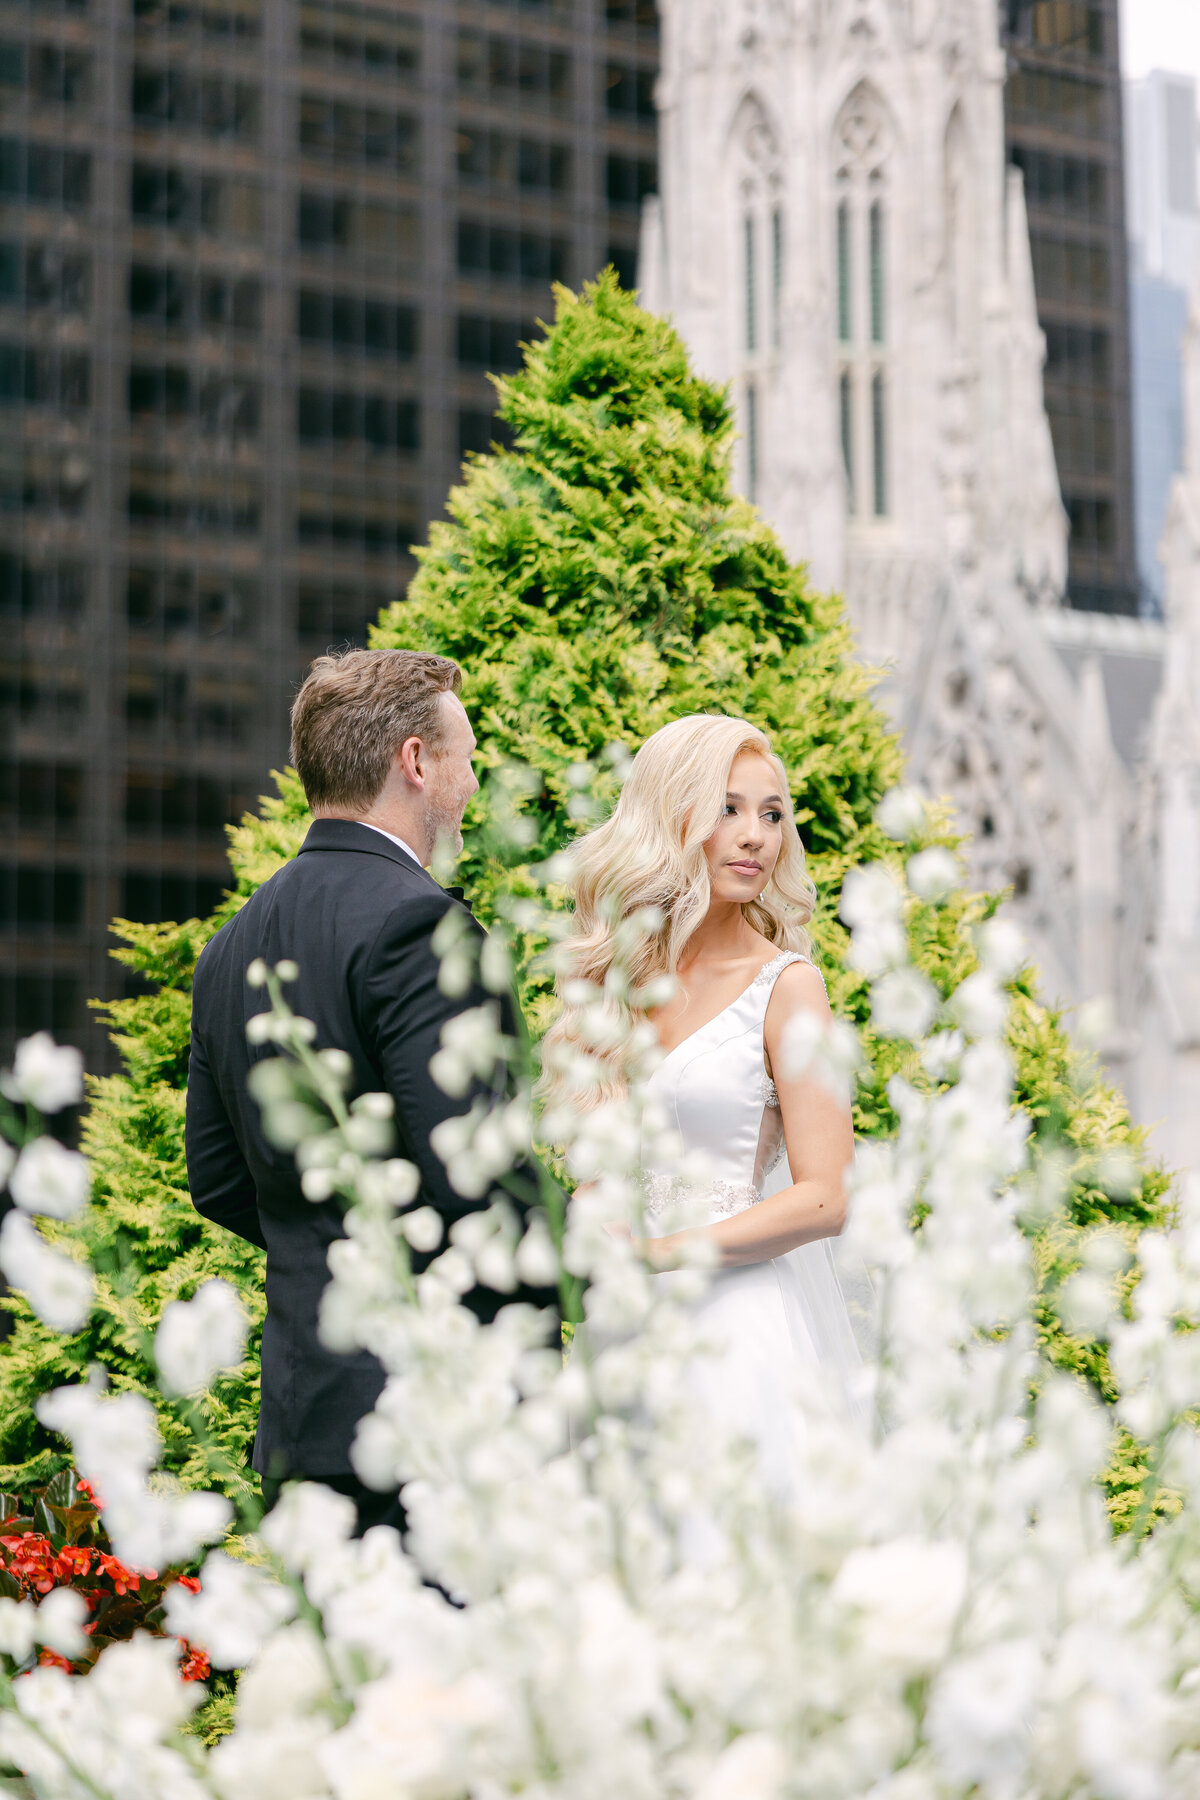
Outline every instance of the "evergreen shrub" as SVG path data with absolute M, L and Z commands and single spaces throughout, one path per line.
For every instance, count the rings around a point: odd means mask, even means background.
M 910 1046 L 870 1035 L 869 982 L 847 964 L 848 936 L 836 913 L 843 876 L 852 865 L 905 854 L 874 821 L 880 797 L 902 778 L 902 751 L 871 695 L 872 676 L 857 660 L 840 599 L 815 591 L 765 523 L 729 485 L 734 423 L 726 393 L 692 373 L 682 341 L 667 322 L 643 312 L 609 272 L 578 296 L 559 289 L 555 323 L 527 349 L 522 372 L 496 382 L 513 445 L 470 460 L 425 548 L 407 598 L 380 617 L 372 644 L 435 651 L 459 659 L 483 764 L 500 775 L 515 762 L 537 771 L 542 792 L 513 799 L 528 820 L 529 865 L 548 860 L 616 790 L 620 758 L 671 717 L 708 710 L 744 715 L 769 732 L 792 777 L 797 816 L 820 898 L 813 939 L 835 1010 L 866 1029 L 870 1061 L 856 1109 L 860 1134 L 889 1134 L 896 1126 L 887 1086 L 893 1074 L 926 1081 Z M 155 928 L 118 925 L 124 962 L 144 974 L 153 991 L 108 1008 L 126 1072 L 95 1084 L 87 1133 L 114 1262 L 114 1290 L 65 1359 L 18 1299 L 8 1301 L 16 1327 L 0 1358 L 0 1484 L 16 1486 L 62 1462 L 30 1416 L 35 1394 L 101 1361 L 119 1382 L 146 1383 L 122 1317 L 152 1326 L 163 1303 L 210 1273 L 240 1281 L 261 1312 L 258 1254 L 198 1221 L 185 1196 L 181 1135 L 189 978 L 197 951 L 233 908 L 299 846 L 306 823 L 303 797 L 291 772 L 277 778 L 278 794 L 231 833 L 235 890 L 213 920 Z M 1167 1217 L 1167 1177 L 1149 1162 L 1124 1106 L 1039 997 L 1030 969 L 1015 977 L 1009 1040 L 1038 1145 L 1059 1157 L 1068 1191 L 1067 1218 L 1032 1225 L 1042 1286 L 1038 1328 L 1052 1359 L 1114 1396 L 1103 1347 L 1062 1327 L 1054 1296 L 1098 1232 L 1118 1230 L 1132 1247 L 1138 1231 Z M 959 892 L 940 903 L 912 902 L 908 924 L 920 965 L 946 995 L 973 966 L 972 928 L 995 911 L 996 898 Z M 459 877 L 485 919 L 512 878 L 491 859 L 475 812 Z M 252 1364 L 214 1396 L 232 1457 L 243 1455 L 254 1407 Z M 1137 1448 L 1127 1443 L 1112 1478 L 1117 1521 L 1133 1516 Z M 524 999 L 533 1020 L 544 1023 L 549 992 L 533 958 L 524 972 Z M 213 1478 L 181 1442 L 175 1467 L 188 1483 Z M 956 842 L 935 809 L 920 843 Z

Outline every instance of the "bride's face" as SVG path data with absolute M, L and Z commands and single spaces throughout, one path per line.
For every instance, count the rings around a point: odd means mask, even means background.
M 718 827 L 705 844 L 713 900 L 744 904 L 757 898 L 772 875 L 781 850 L 785 800 L 779 790 L 778 776 L 769 762 L 753 752 L 743 752 L 731 767 L 724 811 Z

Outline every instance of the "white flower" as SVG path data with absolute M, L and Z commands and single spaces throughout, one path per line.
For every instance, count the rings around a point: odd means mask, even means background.
M 83 1628 L 88 1618 L 88 1605 L 83 1595 L 72 1588 L 58 1587 L 47 1594 L 37 1607 L 36 1626 L 36 1640 L 69 1659 L 81 1656 L 89 1644 Z
M 844 922 L 853 929 L 860 927 L 877 927 L 901 918 L 904 898 L 903 892 L 893 872 L 886 864 L 879 862 L 848 870 L 844 880 L 839 912 Z
M 882 799 L 875 810 L 875 821 L 886 835 L 898 842 L 910 841 L 919 835 L 924 825 L 926 816 L 926 801 L 918 789 L 910 786 L 892 788 Z
M 966 978 L 951 996 L 950 1006 L 955 1017 L 971 1037 L 985 1037 L 999 1034 L 1003 1030 L 1008 1014 L 1008 998 L 990 973 L 981 969 Z
M 852 940 L 849 960 L 853 967 L 868 975 L 877 975 L 904 962 L 907 948 L 903 919 L 904 892 L 890 868 L 882 862 L 848 870 L 844 881 L 840 905 L 841 918 L 851 928 Z
M 297 1621 L 283 1627 L 270 1637 L 253 1663 L 240 1676 L 237 1697 L 237 1721 L 239 1729 L 263 1730 L 284 1720 L 312 1712 L 330 1696 L 330 1671 L 310 1623 Z
M 504 1049 L 504 1039 L 499 1027 L 499 1009 L 494 1001 L 456 1014 L 441 1029 L 439 1049 L 430 1060 L 430 1073 L 443 1091 L 454 1097 L 464 1097 L 474 1080 L 490 1078 Z
M 0 1137 L 0 1190 L 7 1185 L 9 1177 L 17 1160 L 17 1153 L 6 1140 Z
M 321 1764 L 337 1800 L 382 1800 L 385 1795 L 404 1795 L 406 1800 L 451 1800 L 474 1787 L 470 1774 L 476 1742 L 492 1750 L 507 1716 L 512 1717 L 514 1702 L 494 1676 L 480 1669 L 444 1683 L 415 1669 L 410 1674 L 373 1683 L 360 1690 L 353 1719 L 320 1747 Z M 489 1787 L 508 1788 L 499 1772 L 488 1767 Z
M 42 1031 L 18 1043 L 11 1075 L 4 1085 L 11 1098 L 28 1103 L 44 1114 L 52 1114 L 77 1103 L 83 1098 L 83 1058 L 79 1050 L 68 1046 L 57 1046 L 48 1032 Z
M 764 1732 L 753 1732 L 737 1738 L 721 1752 L 711 1770 L 695 1790 L 694 1800 L 771 1800 L 783 1790 L 787 1769 L 787 1760 L 779 1740 Z
M 89 1167 L 83 1156 L 66 1148 L 50 1137 L 39 1137 L 23 1149 L 9 1181 L 9 1188 L 14 1200 L 25 1212 L 40 1213 L 62 1219 L 70 1218 L 86 1204 L 90 1188 Z
M 948 848 L 941 846 L 932 846 L 910 858 L 907 864 L 907 876 L 910 888 L 920 898 L 935 902 L 943 901 L 962 884 L 962 871 L 958 860 Z
M 420 1185 L 420 1173 L 415 1165 L 402 1158 L 391 1158 L 386 1161 L 368 1164 L 362 1171 L 358 1181 L 358 1193 L 366 1204 L 391 1210 L 407 1206 L 417 1195 Z
M 474 975 L 479 946 L 476 928 L 461 907 L 451 906 L 438 923 L 431 940 L 433 949 L 439 960 L 438 986 L 441 992 L 449 998 L 463 998 L 470 989 Z
M 1060 1287 L 1055 1301 L 1056 1309 L 1065 1328 L 1069 1333 L 1092 1338 L 1105 1336 L 1117 1313 L 1117 1302 L 1111 1281 L 1099 1272 L 1084 1269 L 1072 1274 Z
M 299 1718 L 291 1710 L 282 1710 L 270 1726 L 252 1730 L 241 1725 L 214 1746 L 209 1765 L 221 1800 L 329 1800 L 330 1790 L 319 1763 L 319 1747 L 332 1728 L 325 1719 Z M 241 1693 L 248 1676 L 243 1676 L 239 1685 L 239 1721 L 242 1713 Z
M 1002 1785 L 1014 1793 L 1030 1753 L 1030 1732 L 1034 1719 L 1044 1667 L 1036 1640 L 1026 1637 L 1000 1642 L 950 1665 L 936 1680 L 927 1715 L 930 1738 L 952 1780 L 966 1787 Z
M 1011 979 L 1024 964 L 1028 947 L 1024 932 L 1012 919 L 1000 914 L 980 926 L 976 934 L 978 951 L 983 968 L 1001 982 Z
M 833 1597 L 860 1613 L 864 1643 L 868 1653 L 887 1663 L 914 1670 L 933 1667 L 945 1656 L 966 1589 L 967 1558 L 959 1543 L 908 1537 L 850 1551 L 833 1583 Z
M 578 1594 L 577 1638 L 575 1652 L 585 1691 L 592 1695 L 606 1717 L 617 1726 L 655 1716 L 662 1696 L 662 1655 L 651 1621 L 633 1610 L 614 1579 L 605 1577 L 589 1580 Z
M 965 1040 L 961 1031 L 940 1031 L 923 1043 L 920 1054 L 922 1065 L 935 1081 L 944 1082 L 952 1078 L 961 1060 L 965 1046 Z
M 150 1470 L 161 1446 L 153 1407 L 144 1396 L 128 1391 L 110 1396 L 90 1385 L 81 1384 L 52 1390 L 38 1401 L 35 1409 L 40 1422 L 70 1439 L 80 1471 L 91 1480 L 110 1470 L 137 1472 Z
M 292 1616 L 296 1607 L 293 1595 L 264 1570 L 236 1560 L 218 1549 L 208 1555 L 201 1572 L 201 1590 L 196 1594 L 176 1585 L 167 1590 L 165 1612 L 168 1631 L 206 1649 L 216 1667 L 227 1669 L 241 1668 L 251 1661 L 274 1630 Z
M 0 1597 L 0 1653 L 8 1656 L 18 1663 L 26 1661 L 31 1654 L 37 1638 L 37 1610 L 31 1602 L 20 1602 L 7 1597 Z
M 175 1731 L 205 1696 L 198 1683 L 186 1683 L 178 1679 L 178 1644 L 139 1632 L 128 1641 L 108 1646 L 86 1679 L 87 1697 L 92 1704 L 91 1728 L 104 1730 L 113 1740 L 136 1754 L 148 1741 L 161 1740 Z M 189 1792 L 166 1780 L 159 1791 L 165 1796 Z M 78 1734 L 77 1742 L 91 1737 L 91 1731 Z M 152 1785 L 142 1791 L 155 1791 Z
M 14 1210 L 6 1215 L 0 1228 L 0 1270 L 11 1287 L 24 1293 L 36 1314 L 55 1331 L 70 1334 L 78 1332 L 89 1317 L 94 1299 L 94 1281 L 89 1267 L 48 1247 L 35 1225 L 23 1214 Z
M 174 1395 L 195 1395 L 205 1391 L 219 1371 L 238 1367 L 242 1359 L 248 1328 L 247 1317 L 235 1289 L 223 1279 L 205 1281 L 190 1301 L 173 1301 L 164 1309 L 155 1337 L 155 1354 L 163 1390 Z
M 940 1001 L 936 988 L 924 974 L 911 964 L 889 972 L 874 984 L 871 991 L 872 1025 L 879 1035 L 915 1041 L 923 1037 L 936 1014 Z
M 312 1483 L 299 1483 L 288 1486 L 262 1523 L 258 1534 L 292 1574 L 304 1575 L 322 1557 L 330 1555 L 335 1546 L 349 1540 L 355 1524 L 355 1509 L 352 1501 L 328 1488 Z
M 416 1251 L 426 1253 L 434 1251 L 441 1242 L 443 1233 L 443 1221 L 435 1209 L 427 1205 L 402 1215 L 400 1222 L 400 1228 L 408 1242 Z
M 540 1216 L 534 1215 L 515 1253 L 516 1272 L 522 1282 L 532 1287 L 551 1287 L 557 1282 L 560 1271 L 559 1257 L 545 1222 Z
M 813 1013 L 803 1011 L 795 1014 L 785 1023 L 781 1043 L 781 1073 L 784 1079 L 796 1079 L 802 1076 L 822 1084 L 842 1103 L 848 1103 L 856 1074 L 862 1063 L 862 1053 L 857 1034 L 842 1020 L 830 1022 Z

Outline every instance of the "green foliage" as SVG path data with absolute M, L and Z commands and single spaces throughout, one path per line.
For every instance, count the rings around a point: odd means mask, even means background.
M 816 593 L 757 513 L 731 493 L 728 465 L 735 427 L 726 394 L 694 375 L 671 325 L 641 311 L 609 273 L 578 296 L 559 289 L 555 325 L 528 351 L 523 372 L 495 383 L 515 447 L 472 460 L 450 500 L 450 519 L 433 526 L 408 598 L 380 618 L 373 644 L 439 651 L 463 663 L 465 695 L 487 765 L 516 759 L 537 769 L 545 788 L 527 810 L 537 832 L 530 858 L 550 856 L 577 832 L 582 811 L 570 779 L 573 764 L 591 763 L 603 794 L 606 750 L 615 743 L 632 750 L 667 720 L 694 711 L 745 715 L 769 733 L 791 774 L 796 812 L 820 898 L 813 936 L 835 1010 L 859 1026 L 870 1058 L 855 1116 L 860 1135 L 889 1134 L 896 1124 L 886 1089 L 893 1074 L 924 1080 L 911 1048 L 872 1036 L 867 981 L 847 966 L 848 937 L 836 915 L 842 880 L 850 865 L 900 855 L 873 821 L 877 802 L 901 774 L 900 748 L 870 696 L 871 674 L 856 660 L 840 600 Z M 1166 1217 L 1166 1176 L 1145 1163 L 1143 1143 L 1120 1099 L 1071 1043 L 1057 1014 L 1040 1004 L 1028 972 L 1015 982 L 1011 1035 L 1019 1100 L 1031 1113 L 1037 1145 L 1065 1152 L 1069 1220 L 1033 1230 L 1042 1285 L 1038 1330 L 1053 1362 L 1086 1376 L 1111 1400 L 1112 1384 L 1103 1347 L 1065 1332 L 1054 1310 L 1054 1292 L 1078 1265 L 1090 1230 L 1116 1223 L 1133 1244 L 1139 1229 Z M 915 958 L 945 996 L 975 967 L 971 930 L 995 911 L 995 897 L 961 894 L 942 905 L 913 903 L 908 922 Z M 494 870 L 468 851 L 465 880 L 483 912 L 494 896 Z M 1114 1472 L 1114 1493 L 1137 1478 L 1132 1449 Z M 1102 1165 L 1123 1155 L 1129 1165 L 1122 1182 L 1105 1184 Z M 934 816 L 924 842 L 954 843 L 946 821 Z
M 871 676 L 856 660 L 840 600 L 816 593 L 757 514 L 729 488 L 733 422 L 726 394 L 693 374 L 671 325 L 642 312 L 609 274 L 578 296 L 559 290 L 555 325 L 529 349 L 522 373 L 496 383 L 515 447 L 470 460 L 444 521 L 434 524 L 408 599 L 382 616 L 372 643 L 442 652 L 459 660 L 484 765 L 499 772 L 515 760 L 534 768 L 545 785 L 524 804 L 531 865 L 560 849 L 617 790 L 612 745 L 631 750 L 668 719 L 702 710 L 744 715 L 769 732 L 791 773 L 798 818 L 820 897 L 813 935 L 835 1009 L 863 1030 L 870 1062 L 855 1120 L 861 1134 L 889 1134 L 895 1122 L 886 1087 L 893 1074 L 924 1081 L 911 1047 L 871 1036 L 867 981 L 846 965 L 847 935 L 836 915 L 843 874 L 856 863 L 901 855 L 873 821 L 878 800 L 901 777 L 901 750 L 871 698 Z M 119 925 L 123 960 L 145 977 L 150 992 L 108 1008 L 126 1073 L 94 1084 L 86 1147 L 96 1161 L 99 1207 L 83 1224 L 53 1229 L 80 1254 L 98 1252 L 109 1276 L 94 1320 L 65 1346 L 12 1300 L 16 1324 L 0 1360 L 0 1483 L 22 1485 L 62 1461 L 31 1418 L 35 1395 L 101 1361 L 117 1383 L 147 1387 L 144 1342 L 166 1300 L 215 1272 L 236 1280 L 261 1312 L 259 1255 L 200 1221 L 187 1203 L 182 1156 L 182 1098 L 191 967 L 207 936 L 299 846 L 307 821 L 302 793 L 293 773 L 276 777 L 278 793 L 230 834 L 235 887 L 213 920 L 159 928 Z M 1113 1393 L 1103 1347 L 1065 1333 L 1054 1311 L 1054 1291 L 1079 1263 L 1090 1233 L 1115 1223 L 1129 1238 L 1166 1215 L 1166 1178 L 1149 1166 L 1126 1111 L 1022 975 L 1013 985 L 1018 1098 L 1032 1115 L 1037 1143 L 1064 1158 L 1070 1219 L 1032 1228 L 1042 1291 L 1038 1325 L 1052 1360 Z M 940 906 L 914 901 L 908 923 L 919 963 L 946 995 L 974 965 L 971 930 L 994 910 L 994 899 L 961 893 Z M 251 1363 L 206 1403 L 234 1462 L 244 1458 L 255 1404 Z M 480 812 L 470 817 L 461 879 L 485 918 L 512 877 L 490 855 Z M 200 1482 L 212 1473 L 160 1400 L 160 1416 L 180 1477 Z M 1133 1445 L 1113 1465 L 1114 1516 L 1131 1518 L 1140 1462 Z M 545 1017 L 545 984 L 526 970 L 525 998 L 534 1017 Z M 945 819 L 933 816 L 924 842 L 954 842 Z M 592 803 L 573 784 L 581 764 L 590 765 Z M 1118 1183 L 1111 1169 L 1123 1154 L 1130 1167 Z
M 533 856 L 549 856 L 573 831 L 571 770 L 617 743 L 632 748 L 669 719 L 690 712 L 741 712 L 771 732 L 794 781 L 800 821 L 827 908 L 834 906 L 843 869 L 881 847 L 872 809 L 900 772 L 899 748 L 869 698 L 869 676 L 855 661 L 840 601 L 814 592 L 754 509 L 731 495 L 727 467 L 734 426 L 724 392 L 692 375 L 680 340 L 668 323 L 644 313 L 609 274 L 579 298 L 560 289 L 555 328 L 528 350 L 524 372 L 498 382 L 501 414 L 513 429 L 517 447 L 471 460 L 450 501 L 451 520 L 434 524 L 407 599 L 382 616 L 372 643 L 440 651 L 462 661 L 466 674 L 465 694 L 486 765 L 516 759 L 538 770 L 546 789 L 528 813 L 539 828 Z M 467 884 L 486 908 L 495 877 L 478 857 L 467 856 Z

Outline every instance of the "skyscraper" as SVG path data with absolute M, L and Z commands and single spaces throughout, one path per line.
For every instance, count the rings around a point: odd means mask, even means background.
M 1068 599 L 1074 609 L 1131 614 L 1138 610 L 1131 438 L 1129 337 L 1117 0 L 1004 0 L 1009 69 L 1004 97 L 1009 158 L 1024 171 L 1038 313 L 1047 341 L 1045 395 L 1063 498 L 1070 522 Z
M 488 372 L 516 367 L 519 342 L 552 307 L 551 281 L 581 282 L 609 260 L 633 278 L 640 200 L 655 184 L 656 17 L 647 0 L 0 0 L 0 613 L 7 624 L 0 681 L 0 1055 L 16 1035 L 45 1024 L 85 1045 L 94 1067 L 104 1062 L 103 1035 L 86 1027 L 86 999 L 118 991 L 108 920 L 181 918 L 210 909 L 225 882 L 224 832 L 286 754 L 287 701 L 306 661 L 332 643 L 364 640 L 367 621 L 404 591 L 413 567 L 409 547 L 440 512 L 465 452 L 485 448 L 496 431 Z

